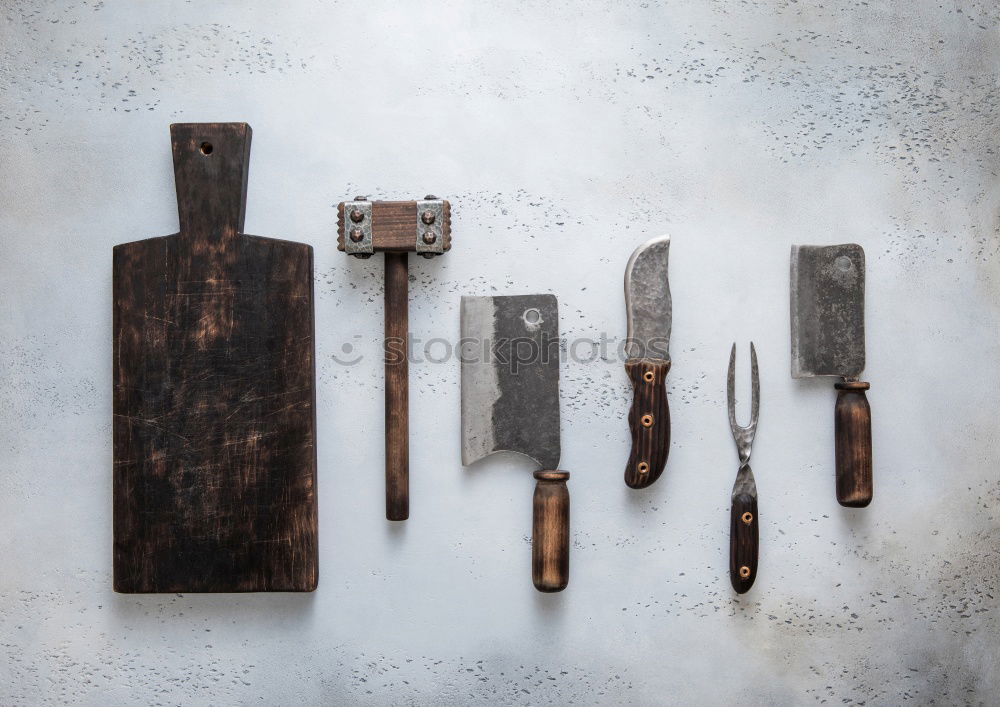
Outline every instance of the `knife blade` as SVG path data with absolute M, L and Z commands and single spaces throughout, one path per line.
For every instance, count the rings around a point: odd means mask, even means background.
M 670 421 L 665 382 L 671 363 L 669 352 L 672 318 L 672 303 L 668 280 L 668 262 L 670 237 L 665 235 L 649 240 L 634 251 L 625 269 L 625 292 L 627 327 L 625 368 L 633 389 L 633 401 L 629 416 L 632 445 L 624 476 L 628 487 L 639 489 L 647 487 L 656 481 L 663 472 L 669 451 L 670 437 Z
M 559 373 L 560 351 L 557 298 L 551 295 L 485 297 L 462 296 L 461 313 L 462 461 L 465 466 L 499 452 L 515 452 L 534 461 L 536 485 L 533 504 L 532 576 L 536 589 L 545 592 L 562 591 L 568 584 L 569 560 L 569 496 L 566 482 L 570 473 L 558 470 L 560 455 Z
M 857 380 L 865 366 L 865 256 L 863 248 L 855 243 L 826 246 L 792 246 L 790 263 L 791 373 L 793 378 L 839 376 L 842 380 L 835 384 L 838 394 L 835 410 L 836 484 L 838 502 L 845 506 L 864 507 L 872 501 L 872 480 L 871 414 L 865 391 L 871 387 L 869 383 Z

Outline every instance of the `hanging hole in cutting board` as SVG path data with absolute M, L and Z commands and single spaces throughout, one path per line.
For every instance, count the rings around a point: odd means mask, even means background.
M 200 150 L 203 155 L 210 155 L 213 151 L 213 146 L 210 142 L 202 142 L 200 146 Z

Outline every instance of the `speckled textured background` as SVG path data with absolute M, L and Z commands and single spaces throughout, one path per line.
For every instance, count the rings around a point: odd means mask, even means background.
M 998 9 L 994 2 L 856 2 L 776 1 L 379 3 L 5 0 L 0 11 L 0 449 L 0 703 L 165 703 L 738 703 L 996 704 L 1000 693 L 998 413 L 1000 280 Z M 169 122 L 244 120 L 254 126 L 247 231 L 309 242 L 316 251 L 321 586 L 314 595 L 126 596 L 111 592 L 111 247 L 177 229 L 167 126 Z M 429 192 L 453 200 L 455 248 L 437 261 L 411 260 L 411 330 L 422 339 L 457 337 L 460 294 L 555 292 L 567 339 L 623 336 L 622 272 L 630 250 L 650 236 L 671 233 L 673 449 L 663 479 L 644 493 L 625 488 L 627 383 L 616 356 L 587 360 L 585 346 L 563 366 L 563 467 L 574 472 L 572 584 L 562 595 L 537 595 L 529 576 L 531 469 L 518 459 L 493 459 L 468 470 L 460 465 L 458 364 L 412 364 L 412 516 L 403 526 L 382 520 L 381 260 L 352 260 L 335 251 L 335 204 L 357 193 L 404 199 Z M 788 262 L 790 243 L 863 243 L 868 255 L 868 368 L 875 440 L 876 501 L 866 510 L 843 510 L 833 497 L 833 382 L 789 379 Z M 741 385 L 751 337 L 759 352 L 763 404 L 753 462 L 759 488 L 762 550 L 758 580 L 749 595 L 734 597 L 727 578 L 728 500 L 737 464 L 725 412 L 725 373 L 730 343 L 739 340 Z M 361 362 L 342 366 L 346 344 Z

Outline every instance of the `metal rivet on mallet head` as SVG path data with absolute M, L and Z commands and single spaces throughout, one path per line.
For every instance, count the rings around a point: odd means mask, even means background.
M 364 235 L 362 229 L 358 228 L 352 228 L 350 232 L 350 239 L 354 242 L 359 242 L 363 239 Z
M 422 213 L 421 218 L 422 222 L 426 225 L 432 225 L 435 221 L 435 216 L 433 212 L 429 210 L 426 210 Z
M 355 223 L 360 223 L 364 218 L 364 213 L 360 210 L 355 208 L 351 211 L 350 216 L 351 220 Z
M 424 243 L 430 245 L 436 242 L 437 238 L 435 234 L 430 231 L 428 231 L 423 234 L 422 239 Z

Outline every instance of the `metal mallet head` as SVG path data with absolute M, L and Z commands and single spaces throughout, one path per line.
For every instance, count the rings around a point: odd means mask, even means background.
M 375 252 L 416 252 L 428 258 L 448 252 L 451 245 L 450 202 L 428 195 L 421 200 L 407 201 L 371 201 L 362 195 L 338 204 L 338 249 L 356 257 L 367 258 Z

